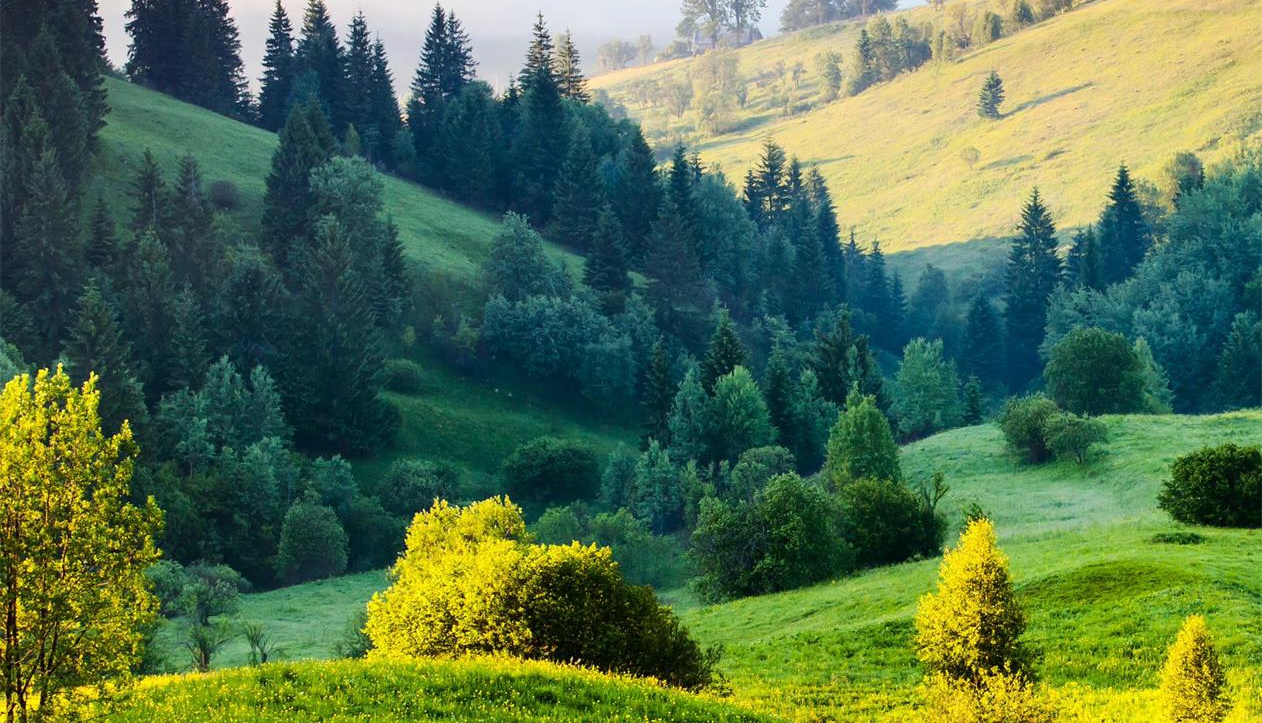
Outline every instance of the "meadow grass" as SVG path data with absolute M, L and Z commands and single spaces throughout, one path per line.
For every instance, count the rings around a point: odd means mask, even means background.
M 277 664 L 205 675 L 152 678 L 141 683 L 119 704 L 94 719 L 114 723 L 309 723 L 332 721 L 372 721 L 382 723 L 410 721 L 445 721 L 449 723 L 644 723 L 663 721 L 678 723 L 770 723 L 774 718 L 740 709 L 713 698 L 669 690 L 648 682 L 545 663 L 480 659 L 450 661 L 378 662 L 351 661 L 299 664 Z
M 1012 234 L 1023 198 L 1038 185 L 1061 228 L 1093 222 L 1098 216 L 1117 165 L 1125 161 L 1142 178 L 1156 179 L 1163 164 L 1175 151 L 1193 151 L 1210 161 L 1224 157 L 1243 142 L 1262 137 L 1262 36 L 1257 32 L 1262 3 L 1257 0 L 1098 0 L 964 55 L 954 63 L 930 64 L 854 96 L 823 105 L 815 57 L 822 51 L 850 52 L 856 24 L 843 23 L 780 36 L 736 51 L 750 95 L 746 109 L 732 111 L 727 131 L 702 140 L 695 136 L 695 112 L 675 119 L 663 107 L 638 105 L 632 92 L 636 81 L 684 80 L 698 61 L 688 59 L 597 76 L 591 83 L 621 102 L 660 141 L 692 138 L 704 161 L 720 165 L 736 180 L 755 162 L 764 139 L 772 137 L 805 162 L 818 165 L 830 185 L 843 226 L 857 226 L 863 239 L 878 238 L 888 251 Z M 755 80 L 775 75 L 775 64 L 801 61 L 807 72 L 797 99 L 810 109 L 787 117 L 766 108 L 776 83 Z M 973 108 L 983 78 L 994 68 L 1002 76 L 1007 94 L 1002 119 L 981 120 Z M 978 148 L 982 158 L 972 170 L 961 159 L 961 150 Z M 932 8 L 907 10 L 912 22 L 929 19 Z

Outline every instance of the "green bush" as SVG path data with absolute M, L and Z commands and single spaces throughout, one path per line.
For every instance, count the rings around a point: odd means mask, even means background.
M 401 550 L 402 539 L 407 522 L 400 517 L 388 513 L 377 498 L 357 496 L 349 504 L 340 518 L 348 538 L 348 570 L 361 571 L 382 568 L 393 562 Z
M 413 361 L 405 359 L 389 359 L 383 364 L 381 372 L 381 382 L 384 388 L 394 392 L 413 395 L 422 391 L 424 378 L 421 366 Z
M 1074 413 L 1092 416 L 1103 414 L 1140 412 L 1145 409 L 1145 370 L 1131 343 L 1122 335 L 1096 328 L 1073 330 L 1052 348 L 1044 374 L 1050 396 L 1060 406 Z
M 795 460 L 793 453 L 782 447 L 755 447 L 742 453 L 730 474 L 730 479 L 725 496 L 737 499 L 752 499 L 773 477 L 794 472 Z
M 848 396 L 845 410 L 839 416 L 828 438 L 824 473 L 836 488 L 859 479 L 869 478 L 901 480 L 902 476 L 897 447 L 887 418 L 879 409 L 873 396 L 861 396 L 856 389 Z
M 388 657 L 421 657 L 467 653 L 500 653 L 520 657 L 586 664 L 603 670 L 655 677 L 680 688 L 698 688 L 710 683 L 714 658 L 702 651 L 669 609 L 657 603 L 650 589 L 627 585 L 609 549 L 583 545 L 545 546 L 531 544 L 519 509 L 503 497 L 459 508 L 441 502 L 415 518 L 407 534 L 407 550 L 393 569 L 393 585 L 370 600 L 366 628 L 375 653 Z
M 436 499 L 456 501 L 460 490 L 460 471 L 448 463 L 411 459 L 396 461 L 378 487 L 377 495 L 382 505 L 388 512 L 409 518 L 416 513 L 429 508 Z
M 281 533 L 276 560 L 277 577 L 286 583 L 295 584 L 338 575 L 346 570 L 348 559 L 348 540 L 345 530 L 332 509 L 319 503 L 313 496 L 296 502 L 286 514 Z
M 1059 459 L 1071 458 L 1081 465 L 1085 462 L 1092 447 L 1107 442 L 1107 430 L 1103 422 L 1084 416 L 1078 416 L 1068 412 L 1050 416 L 1044 423 L 1043 434 L 1046 446 Z
M 596 453 L 587 445 L 579 441 L 550 437 L 541 437 L 519 446 L 503 464 L 503 473 L 506 490 L 515 498 L 537 502 L 587 500 L 596 496 L 601 478 Z
M 946 529 L 945 521 L 932 510 L 926 501 L 901 482 L 867 479 L 850 483 L 839 490 L 838 497 L 842 513 L 844 538 L 854 549 L 858 565 L 867 567 L 898 563 L 919 555 L 930 556 L 940 551 Z
M 652 535 L 647 523 L 622 508 L 613 513 L 601 513 L 593 517 L 582 502 L 563 507 L 552 507 L 545 511 L 531 528 L 538 542 L 544 544 L 567 545 L 575 541 L 609 547 L 625 578 L 633 584 L 650 585 L 658 589 L 671 588 L 682 584 L 685 571 L 679 544 L 672 537 Z
M 1225 444 L 1217 447 L 1207 447 L 1176 459 L 1172 466 L 1170 478 L 1159 495 L 1159 505 L 1176 520 L 1185 523 L 1227 527 L 1262 528 L 1262 448 Z
M 1006 401 L 997 421 L 1010 448 L 1023 455 L 1027 462 L 1038 464 L 1050 458 L 1051 452 L 1047 444 L 1044 432 L 1047 421 L 1061 412 L 1057 404 L 1040 392 L 1023 398 L 1011 398 Z

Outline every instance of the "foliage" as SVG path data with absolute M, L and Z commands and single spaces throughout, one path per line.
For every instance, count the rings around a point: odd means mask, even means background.
M 1111 413 L 1129 413 L 1144 410 L 1145 370 L 1131 344 L 1121 335 L 1098 329 L 1076 329 L 1053 346 L 1044 374 L 1050 397 L 1061 407 L 1073 413 L 1094 416 Z
M 992 70 L 984 82 L 977 99 L 977 112 L 980 117 L 991 119 L 997 119 L 1001 117 L 999 107 L 1003 102 L 1005 94 L 1002 80 L 996 71 Z
M 290 507 L 285 516 L 279 539 L 276 560 L 277 575 L 282 581 L 292 584 L 334 576 L 342 573 L 347 569 L 348 555 L 348 539 L 342 524 L 332 509 L 319 503 L 318 498 L 306 497 Z
M 731 462 L 748 449 L 765 446 L 775 441 L 777 430 L 772 426 L 762 394 L 749 372 L 743 366 L 738 366 L 715 382 L 710 414 L 712 441 L 712 458 Z
M 1158 497 L 1159 506 L 1179 522 L 1227 527 L 1262 527 L 1262 448 L 1241 446 L 1230 443 L 1215 447 L 1207 447 L 1177 458 L 1171 467 L 1170 476 Z
M 918 556 L 929 557 L 935 555 L 941 548 L 946 531 L 946 522 L 930 505 L 901 482 L 881 479 L 860 479 L 842 486 L 837 494 L 842 520 L 843 537 L 855 551 L 855 561 L 861 567 L 871 567 L 902 562 Z
M 865 478 L 902 481 L 897 448 L 888 421 L 876 406 L 875 399 L 852 391 L 845 410 L 840 414 L 829 437 L 824 473 L 834 486 L 841 487 L 848 483 Z
M 11 716 L 54 714 L 82 686 L 126 675 L 138 658 L 142 627 L 153 618 L 158 608 L 142 571 L 158 557 L 152 540 L 161 523 L 161 513 L 151 499 L 141 507 L 131 503 L 129 485 L 137 452 L 127 423 L 113 437 L 102 434 L 95 377 L 76 390 L 60 366 L 56 372 L 41 369 L 34 378 L 25 373 L 6 382 L 0 401 L 0 519 L 4 520 L 0 571 L 6 581 L 3 595 L 5 618 L 2 652 L 6 706 Z
M 410 360 L 404 359 L 388 359 L 383 366 L 381 376 L 381 383 L 384 388 L 399 393 L 415 395 L 422 390 L 424 383 L 424 374 L 420 365 Z
M 932 675 L 924 686 L 923 694 L 926 700 L 925 720 L 935 723 L 1052 723 L 1057 720 L 1056 710 L 1045 698 L 1043 693 L 1024 676 L 1000 670 L 989 670 L 981 673 L 977 682 L 961 683 L 942 673 Z
M 525 499 L 540 502 L 594 499 L 599 490 L 600 472 L 596 453 L 586 444 L 576 440 L 547 437 L 541 437 L 519 446 L 504 462 L 503 469 L 505 488 L 509 493 Z
M 627 586 L 608 548 L 531 545 L 519 509 L 502 497 L 458 509 L 441 502 L 415 519 L 408 533 L 407 549 L 392 571 L 392 587 L 369 602 L 367 628 L 376 655 L 387 657 L 499 652 L 520 657 L 585 663 L 607 670 L 653 676 L 680 687 L 695 688 L 709 683 L 712 658 L 705 656 L 669 610 L 655 602 L 649 589 Z
M 1067 412 L 1054 415 L 1046 419 L 1043 425 L 1042 435 L 1049 451 L 1058 458 L 1071 458 L 1081 465 L 1085 462 L 1092 447 L 1107 442 L 1107 429 L 1103 423 L 1085 416 L 1077 416 Z
M 891 413 L 896 418 L 900 435 L 906 439 L 914 439 L 957 426 L 961 423 L 960 384 L 954 362 L 945 358 L 942 340 L 913 339 L 906 347 L 894 383 L 895 390 Z
M 985 676 L 999 670 L 1015 676 L 1028 673 L 1028 652 L 1019 640 L 1026 628 L 1026 615 L 1014 592 L 1006 557 L 997 547 L 993 522 L 983 519 L 971 522 L 961 535 L 958 546 L 945 554 L 940 568 L 938 590 L 920 597 L 916 618 L 916 649 L 918 658 L 929 672 L 945 675 L 954 683 L 982 684 Z
M 461 488 L 461 480 L 459 470 L 450 464 L 412 459 L 396 461 L 378 485 L 377 494 L 387 512 L 409 518 L 416 513 L 429 508 L 437 500 L 458 501 Z
M 1203 616 L 1193 614 L 1185 620 L 1174 643 L 1170 647 L 1161 675 L 1160 687 L 1165 719 L 1171 723 L 1219 723 L 1227 714 L 1231 706 L 1225 692 L 1226 677 Z
M 1046 437 L 1046 427 L 1050 419 L 1062 414 L 1055 402 L 1039 392 L 1028 397 L 1018 398 L 1014 397 L 1007 400 L 996 420 L 1010 449 L 1022 455 L 1025 461 L 1034 464 L 1046 461 L 1051 453 Z

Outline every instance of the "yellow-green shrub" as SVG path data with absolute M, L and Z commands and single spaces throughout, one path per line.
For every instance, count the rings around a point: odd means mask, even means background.
M 1175 641 L 1168 651 L 1166 662 L 1161 674 L 1161 698 L 1166 719 L 1172 723 L 1217 723 L 1224 719 L 1229 709 L 1229 702 L 1225 693 L 1226 676 L 1213 644 L 1204 617 L 1194 614 L 1185 621 Z
M 1056 718 L 1053 709 L 1038 689 L 1024 674 L 995 669 L 981 672 L 975 681 L 964 681 L 939 673 L 930 677 L 923 687 L 926 701 L 925 723 L 1050 723 Z

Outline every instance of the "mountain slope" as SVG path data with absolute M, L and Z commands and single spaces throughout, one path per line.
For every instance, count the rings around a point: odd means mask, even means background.
M 967 54 L 952 64 L 933 64 L 829 105 L 818 104 L 816 54 L 825 49 L 849 53 L 854 24 L 813 29 L 737 50 L 744 79 L 773 76 L 776 62 L 803 62 L 807 74 L 802 88 L 817 104 L 810 111 L 784 119 L 765 109 L 771 85 L 751 84 L 749 111 L 739 111 L 731 132 L 703 140 L 698 147 L 705 161 L 719 163 L 737 179 L 755 159 L 764 138 L 773 137 L 805 162 L 817 164 L 831 185 L 843 224 L 857 226 L 862 236 L 878 237 L 889 251 L 1010 234 L 1023 196 L 1039 185 L 1061 227 L 1089 223 L 1097 217 L 1116 166 L 1124 161 L 1143 178 L 1155 179 L 1166 160 L 1176 151 L 1193 151 L 1212 161 L 1245 140 L 1262 138 L 1262 0 L 1099 0 Z M 660 138 L 687 131 L 662 108 L 639 106 L 633 99 L 636 81 L 684 77 L 697 59 L 600 76 L 592 84 L 621 101 Z M 994 68 L 1003 78 L 1008 97 L 999 121 L 979 119 L 973 107 L 982 79 Z M 970 146 L 981 153 L 973 171 L 960 156 Z M 933 9 L 907 10 L 912 22 L 931 18 Z

